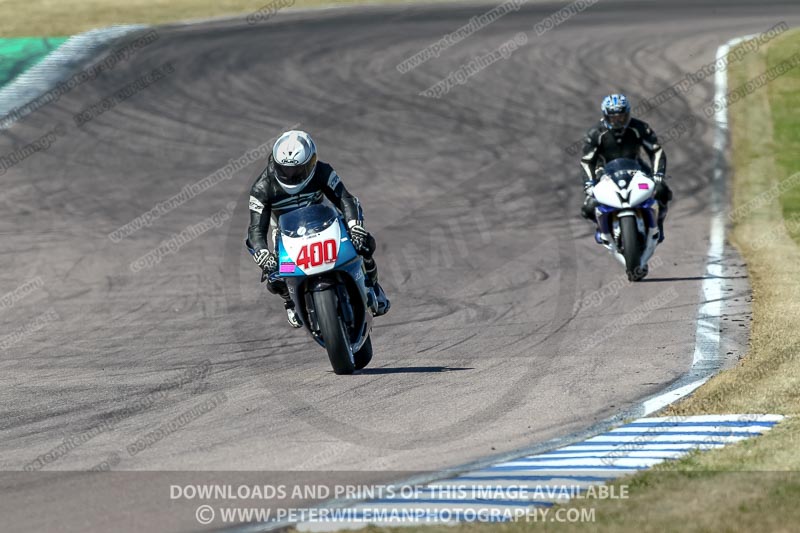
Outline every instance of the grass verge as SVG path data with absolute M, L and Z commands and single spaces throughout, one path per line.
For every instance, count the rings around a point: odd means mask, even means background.
M 800 526 L 800 450 L 797 443 L 800 432 L 800 328 L 800 248 L 792 236 L 800 236 L 800 224 L 789 224 L 783 217 L 800 213 L 800 176 L 780 187 L 780 182 L 800 171 L 800 66 L 730 106 L 733 204 L 737 214 L 731 238 L 747 263 L 752 286 L 754 319 L 749 354 L 735 367 L 718 375 L 691 397 L 668 409 L 668 415 L 763 413 L 794 415 L 764 436 L 710 452 L 697 453 L 616 482 L 628 486 L 629 498 L 613 500 L 578 500 L 568 508 L 594 509 L 595 520 L 589 523 L 518 523 L 502 525 L 472 524 L 411 528 L 426 533 L 519 533 L 532 530 L 568 532 L 579 531 L 625 532 L 748 531 L 797 531 Z M 736 89 L 800 50 L 800 32 L 795 31 L 773 41 L 767 49 L 752 54 L 729 73 L 729 90 Z M 387 532 L 391 529 L 369 527 L 370 533 Z M 391 528 L 398 533 L 409 533 L 409 528 Z M 783 190 L 782 194 L 761 193 Z
M 0 5 L 0 37 L 33 36 L 58 36 L 71 35 L 94 28 L 130 23 L 156 24 L 229 15 L 248 14 L 265 8 L 264 13 L 272 6 L 288 6 L 293 8 L 314 7 L 329 5 L 366 3 L 364 0 L 176 0 L 1 0 Z M 401 2 L 409 0 L 376 0 L 383 2 Z

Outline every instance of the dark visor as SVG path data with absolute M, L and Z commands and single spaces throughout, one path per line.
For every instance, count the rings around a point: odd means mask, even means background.
M 295 165 L 291 166 L 278 164 L 276 163 L 275 167 L 280 181 L 287 185 L 297 185 L 303 182 L 308 175 L 308 165 Z
M 607 118 L 608 123 L 613 127 L 616 128 L 622 127 L 626 125 L 628 121 L 629 115 L 628 113 L 617 113 L 615 114 L 609 114 Z

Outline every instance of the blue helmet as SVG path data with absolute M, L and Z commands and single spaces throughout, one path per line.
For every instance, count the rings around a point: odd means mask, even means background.
M 612 94 L 605 97 L 602 103 L 601 108 L 603 115 L 603 121 L 606 127 L 612 130 L 621 130 L 626 128 L 630 120 L 631 107 L 626 96 L 622 94 Z

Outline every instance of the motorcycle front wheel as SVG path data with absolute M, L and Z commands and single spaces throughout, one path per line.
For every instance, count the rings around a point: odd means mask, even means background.
M 631 216 L 621 217 L 619 222 L 621 235 L 622 252 L 625 259 L 628 280 L 633 282 L 642 280 L 647 274 L 647 269 L 640 266 L 643 252 L 643 244 L 639 234 L 636 217 Z
M 354 354 L 355 369 L 359 370 L 365 368 L 370 362 L 373 356 L 373 350 L 371 341 L 371 337 L 368 337 L 365 342 L 363 346 Z
M 352 374 L 356 368 L 354 358 L 344 325 L 339 315 L 338 298 L 335 289 L 330 289 L 318 292 L 314 292 L 312 296 L 317 315 L 320 331 L 333 371 L 337 374 Z

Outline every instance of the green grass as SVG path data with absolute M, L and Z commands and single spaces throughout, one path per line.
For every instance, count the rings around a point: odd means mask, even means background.
M 800 170 L 800 103 L 800 68 L 796 68 L 769 86 L 769 91 L 775 144 L 781 147 L 776 152 L 776 162 L 782 175 L 785 179 Z M 786 218 L 800 215 L 800 186 L 793 186 L 782 197 L 783 212 Z M 769 64 L 776 64 L 789 58 L 800 52 L 800 38 L 795 38 L 793 42 L 794 46 L 773 47 L 769 51 Z M 793 228 L 790 233 L 796 241 L 800 242 L 800 227 Z
M 783 228 L 784 214 L 800 213 L 800 192 L 793 188 L 770 201 L 751 204 L 737 218 L 730 238 L 747 262 L 753 293 L 754 320 L 749 352 L 737 366 L 718 375 L 689 398 L 666 410 L 666 414 L 680 415 L 730 413 L 778 413 L 792 416 L 765 435 L 711 452 L 700 452 L 615 482 L 630 487 L 628 500 L 577 501 L 570 506 L 595 509 L 595 523 L 516 523 L 501 525 L 476 524 L 392 529 L 369 528 L 370 533 L 414 533 L 521 533 L 529 531 L 646 533 L 651 532 L 794 532 L 800 530 L 800 379 L 800 247 Z M 764 191 L 776 190 L 777 184 L 800 169 L 800 67 L 730 106 L 733 208 L 742 208 Z M 752 53 L 729 72 L 729 89 L 734 89 L 764 72 L 768 67 L 800 51 L 800 32 L 794 31 L 772 41 L 765 52 Z
M 64 42 L 65 38 L 0 38 L 0 87 L 8 83 L 21 73 L 37 63 L 54 49 Z

